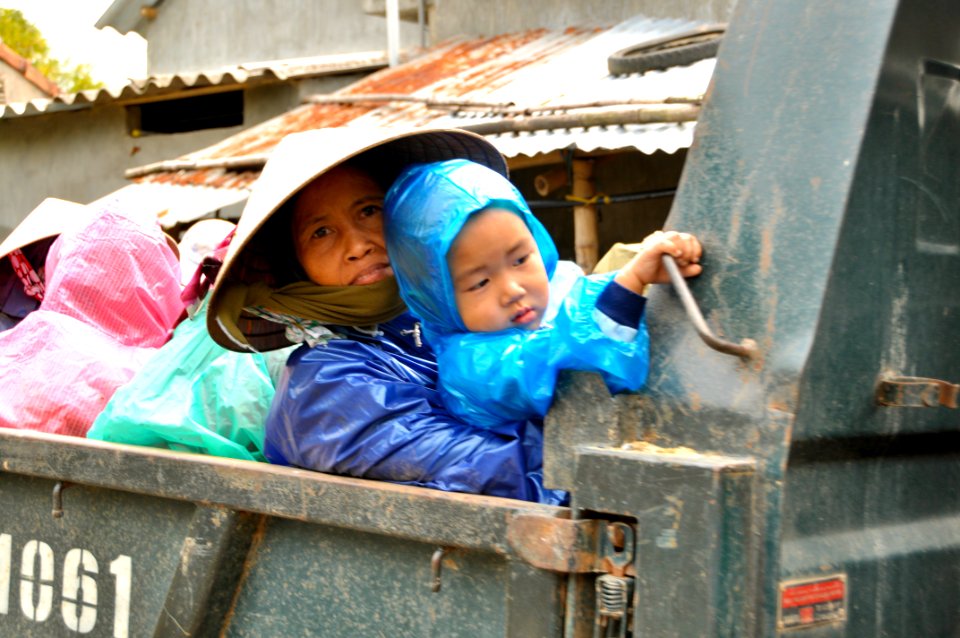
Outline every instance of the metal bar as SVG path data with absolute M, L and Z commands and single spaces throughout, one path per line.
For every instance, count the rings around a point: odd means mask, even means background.
M 420 48 L 425 49 L 427 45 L 426 22 L 426 0 L 419 0 L 418 5 L 418 24 L 420 36 Z
M 396 537 L 439 546 L 473 549 L 508 557 L 518 556 L 506 539 L 512 519 L 521 514 L 533 514 L 562 521 L 570 509 L 502 498 L 448 492 L 340 476 L 260 463 L 89 440 L 31 431 L 5 430 L 0 433 L 0 471 L 203 504 Z
M 721 339 L 713 334 L 708 326 L 673 257 L 668 255 L 662 255 L 662 261 L 670 277 L 671 282 L 680 298 L 687 313 L 697 332 L 706 345 L 713 349 L 723 353 L 735 355 L 747 359 L 757 356 L 757 346 L 755 341 L 751 339 L 744 339 L 738 344 Z
M 56 519 L 63 517 L 62 492 L 71 485 L 69 482 L 58 481 L 54 486 L 52 493 L 52 517 Z
M 179 566 L 175 573 L 154 632 L 155 637 L 174 636 L 194 636 L 208 611 L 208 602 L 220 575 L 222 566 L 230 561 L 232 554 L 228 550 L 237 531 L 240 514 L 224 508 L 198 507 L 182 546 Z
M 399 63 L 400 33 L 399 0 L 386 0 L 387 45 L 388 59 L 390 67 L 396 67 Z
M 447 553 L 448 549 L 444 547 L 440 547 L 435 550 L 431 559 L 431 571 L 432 575 L 431 584 L 431 592 L 436 593 L 440 591 L 442 586 L 442 562 L 445 554 Z
M 676 189 L 665 189 L 663 190 L 641 192 L 618 195 L 605 195 L 597 198 L 596 205 L 604 205 L 621 203 L 674 196 L 676 193 Z M 527 205 L 533 210 L 556 208 L 569 208 L 577 206 L 578 202 L 566 199 L 560 200 L 528 200 Z

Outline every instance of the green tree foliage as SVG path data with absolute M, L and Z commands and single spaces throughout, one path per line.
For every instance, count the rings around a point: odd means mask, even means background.
M 70 66 L 59 60 L 50 56 L 49 47 L 39 30 L 33 24 L 26 20 L 19 10 L 0 8 L 0 41 L 32 64 L 49 79 L 54 82 L 67 94 L 82 90 L 103 88 L 103 84 L 93 79 L 88 65 L 78 65 Z

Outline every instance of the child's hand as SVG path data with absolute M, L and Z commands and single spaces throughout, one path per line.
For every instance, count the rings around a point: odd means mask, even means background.
M 669 276 L 661 261 L 661 255 L 666 254 L 674 257 L 683 277 L 691 277 L 701 274 L 702 268 L 698 263 L 702 254 L 702 248 L 698 239 L 691 234 L 672 231 L 656 231 L 644 239 L 637 254 L 621 270 L 614 279 L 617 283 L 638 294 L 642 294 L 644 287 L 651 283 L 669 283 Z

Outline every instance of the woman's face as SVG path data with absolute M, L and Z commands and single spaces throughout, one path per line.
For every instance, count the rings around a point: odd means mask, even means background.
M 382 226 L 383 191 L 371 177 L 359 169 L 348 166 L 337 166 L 309 184 L 298 195 L 294 204 L 292 231 L 297 258 L 310 280 L 315 284 L 327 286 L 370 285 L 393 275 L 386 252 Z

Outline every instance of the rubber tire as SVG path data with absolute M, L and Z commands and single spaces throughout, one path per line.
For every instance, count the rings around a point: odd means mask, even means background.
M 664 69 L 670 67 L 687 65 L 700 60 L 716 56 L 723 35 L 726 29 L 725 23 L 701 27 L 681 33 L 625 48 L 608 57 L 608 69 L 611 74 L 618 75 Z

